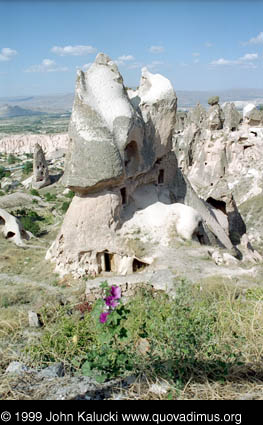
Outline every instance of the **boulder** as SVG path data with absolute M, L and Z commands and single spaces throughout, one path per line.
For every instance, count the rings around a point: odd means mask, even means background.
M 208 99 L 208 103 L 211 107 L 212 106 L 219 104 L 219 96 L 213 96 Z

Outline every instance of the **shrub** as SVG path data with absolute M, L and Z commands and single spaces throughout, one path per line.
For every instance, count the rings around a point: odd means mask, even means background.
M 5 168 L 2 166 L 0 166 L 0 181 L 4 176 L 5 178 Z
M 68 210 L 70 203 L 71 202 L 67 201 L 65 203 L 64 201 L 61 207 L 62 212 L 64 213 Z
M 65 193 L 65 197 L 72 199 L 74 197 L 75 193 L 74 192 L 70 190 L 66 195 Z
M 1 166 L 0 167 L 0 180 L 4 177 L 9 177 L 11 175 L 10 171 L 6 170 L 5 167 Z
M 39 216 L 35 211 L 32 210 L 22 209 L 21 210 L 17 210 L 11 213 L 16 216 L 20 219 L 21 223 L 25 230 L 29 231 L 35 236 L 40 236 L 41 234 L 41 230 L 39 225 L 36 221 L 42 221 L 43 217 Z
M 30 192 L 31 195 L 36 196 L 40 196 L 39 192 L 35 189 L 31 189 Z
M 0 196 L 4 196 L 6 194 L 4 192 L 0 190 Z
M 51 194 L 48 192 L 44 194 L 44 198 L 45 196 L 46 201 L 51 202 L 49 201 L 54 201 L 56 200 L 56 196 L 55 194 Z
M 28 174 L 32 172 L 33 170 L 33 162 L 31 161 L 26 161 L 23 165 L 23 172 L 24 174 Z
M 13 154 L 9 154 L 7 161 L 9 165 L 11 165 L 17 162 L 18 161 L 18 157 L 17 159 Z

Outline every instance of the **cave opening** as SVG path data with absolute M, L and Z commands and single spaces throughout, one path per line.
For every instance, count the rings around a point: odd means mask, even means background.
M 227 214 L 226 207 L 226 203 L 224 201 L 213 199 L 215 198 L 210 197 L 205 201 L 215 208 L 221 210 L 226 216 Z

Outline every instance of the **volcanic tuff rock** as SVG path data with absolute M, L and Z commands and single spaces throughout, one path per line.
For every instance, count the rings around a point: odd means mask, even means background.
M 68 144 L 68 134 L 38 134 L 34 135 L 30 134 L 18 134 L 5 136 L 1 138 L 0 143 L 0 152 L 7 153 L 15 153 L 20 154 L 29 153 L 33 153 L 35 148 L 35 144 L 39 144 L 46 153 L 50 153 L 59 149 L 66 149 Z
M 138 248 L 132 235 L 138 231 L 138 223 L 142 220 L 142 216 L 148 217 L 147 211 L 153 209 L 157 218 L 156 222 L 144 229 L 150 238 L 156 230 L 159 244 L 162 240 L 161 233 L 168 234 L 168 227 L 174 226 L 178 234 L 187 239 L 196 236 L 200 241 L 211 243 L 218 242 L 231 251 L 233 246 L 228 236 L 228 228 L 222 226 L 208 206 L 197 195 L 178 167 L 177 159 L 172 149 L 172 136 L 176 121 L 176 108 L 177 100 L 171 84 L 166 78 L 158 74 L 151 74 L 144 67 L 139 88 L 135 91 L 129 90 L 129 98 L 123 85 L 123 81 L 116 65 L 105 54 L 99 54 L 94 63 L 86 73 L 78 71 L 74 105 L 69 130 L 70 142 L 65 164 L 64 184 L 76 193 L 67 212 L 60 232 L 45 257 L 55 262 L 57 271 L 61 274 L 72 273 L 76 276 L 112 271 L 121 274 L 130 273 L 142 265 L 152 261 L 144 250 Z M 198 123 L 205 122 L 206 116 L 200 106 L 196 114 Z M 169 219 L 162 223 L 162 230 L 160 234 L 158 214 L 169 215 Z M 219 108 L 218 104 L 211 108 Z
M 33 161 L 33 174 L 32 187 L 36 189 L 39 189 L 48 185 L 52 183 L 51 182 L 49 175 L 48 167 L 43 150 L 39 144 L 36 144 L 35 147 Z
M 223 129 L 207 129 L 204 123 L 191 123 L 181 131 L 176 131 L 173 138 L 174 148 L 181 170 L 188 178 L 196 192 L 210 205 L 214 212 L 219 210 L 227 217 L 230 237 L 235 245 L 240 243 L 242 237 L 246 232 L 246 226 L 238 210 L 238 205 L 257 195 L 262 193 L 262 155 L 260 154 L 262 147 L 261 127 L 250 127 L 247 120 L 239 125 L 240 117 L 233 104 L 227 104 L 225 108 L 225 120 Z M 244 117 L 248 112 L 244 110 Z
M 242 119 L 242 117 L 240 113 L 238 112 L 233 103 L 226 103 L 223 109 L 224 117 L 224 129 L 232 130 L 233 131 L 237 129 Z

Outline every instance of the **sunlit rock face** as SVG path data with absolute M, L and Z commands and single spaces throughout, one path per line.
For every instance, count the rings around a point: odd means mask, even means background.
M 93 64 L 86 73 L 79 71 L 77 76 L 74 105 L 69 130 L 69 143 L 63 180 L 65 185 L 75 192 L 75 196 L 67 212 L 59 234 L 49 250 L 46 258 L 56 263 L 56 270 L 61 274 L 71 273 L 75 276 L 94 275 L 110 271 L 121 274 L 133 273 L 140 263 L 147 264 L 151 263 L 151 257 L 142 255 L 130 241 L 131 237 L 145 220 L 153 225 L 143 226 L 147 240 L 158 239 L 157 244 L 169 243 L 169 230 L 172 226 L 183 239 L 199 238 L 210 243 L 214 231 L 220 243 L 228 249 L 232 249 L 232 244 L 226 232 L 208 208 L 198 197 L 178 167 L 176 155 L 172 150 L 172 138 L 176 123 L 177 98 L 170 81 L 159 74 L 153 74 L 143 67 L 140 85 L 136 91 L 125 89 L 122 78 L 115 63 L 107 56 L 100 53 Z M 200 120 L 205 120 L 204 113 L 200 111 Z M 205 236 L 205 226 L 211 228 Z M 158 215 L 168 218 L 160 221 Z

